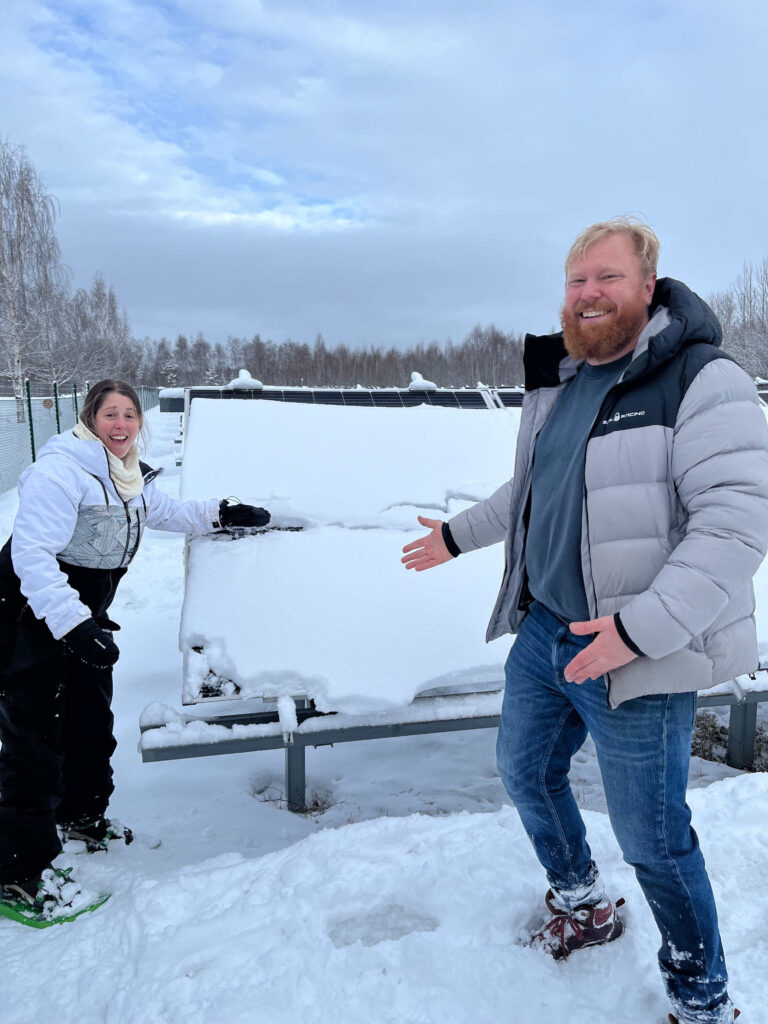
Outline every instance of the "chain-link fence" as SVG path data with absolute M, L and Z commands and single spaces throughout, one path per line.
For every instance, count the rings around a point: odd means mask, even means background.
M 12 386 L 0 384 L 0 493 L 12 488 L 23 470 L 33 462 L 44 443 L 51 437 L 74 426 L 89 386 L 87 381 L 81 389 L 75 382 L 59 388 L 56 383 L 27 382 L 21 397 L 15 395 Z M 159 389 L 140 386 L 137 390 L 144 412 L 158 404 Z

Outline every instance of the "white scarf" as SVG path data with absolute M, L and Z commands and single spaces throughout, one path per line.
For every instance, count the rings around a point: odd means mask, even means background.
M 116 490 L 123 501 L 127 501 L 141 494 L 143 489 L 143 478 L 140 466 L 137 446 L 133 444 L 126 456 L 122 459 L 113 454 L 103 443 L 82 421 L 78 421 L 73 430 L 74 435 L 80 439 L 90 441 L 95 441 L 103 445 L 108 458 L 109 473 Z

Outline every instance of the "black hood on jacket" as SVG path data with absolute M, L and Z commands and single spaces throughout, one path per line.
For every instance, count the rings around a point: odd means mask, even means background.
M 650 316 L 660 307 L 667 307 L 673 322 L 649 339 L 646 349 L 635 357 L 626 372 L 624 379 L 635 378 L 659 367 L 687 345 L 703 343 L 719 348 L 722 340 L 721 327 L 712 309 L 694 292 L 681 282 L 667 277 L 657 280 L 649 312 Z M 561 331 L 550 335 L 538 336 L 526 334 L 524 346 L 525 387 L 527 391 L 556 386 L 573 375 L 579 365 L 567 354 Z

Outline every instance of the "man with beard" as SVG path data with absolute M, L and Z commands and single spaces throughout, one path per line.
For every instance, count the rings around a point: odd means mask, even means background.
M 583 947 L 611 942 L 624 931 L 615 903 L 606 895 L 568 779 L 571 759 L 590 733 L 595 743 L 610 819 L 626 861 L 632 865 L 661 934 L 659 963 L 674 1017 L 681 1024 L 729 1024 L 737 1014 L 730 999 L 713 895 L 685 797 L 697 691 L 758 668 L 752 580 L 768 545 L 768 433 L 753 381 L 720 349 L 721 330 L 710 308 L 681 282 L 656 276 L 659 242 L 647 225 L 621 218 L 593 225 L 580 235 L 568 253 L 561 334 L 525 338 L 526 387 L 513 480 L 447 523 L 419 517 L 431 533 L 404 547 L 404 565 L 419 571 L 504 539 L 507 565 L 487 636 L 517 633 L 506 667 L 507 680 L 497 746 L 499 773 L 548 876 L 547 917 L 530 942 L 561 961 Z

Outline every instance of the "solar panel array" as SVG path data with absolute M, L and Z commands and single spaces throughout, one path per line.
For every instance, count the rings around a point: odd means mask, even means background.
M 314 388 L 287 389 L 273 388 L 264 389 L 220 388 L 205 387 L 188 389 L 189 399 L 201 398 L 231 400 L 255 400 L 342 406 L 400 408 L 425 404 L 443 408 L 484 409 L 489 407 L 484 395 L 488 393 L 477 389 L 447 389 L 427 390 Z M 518 389 L 501 389 L 489 394 L 498 396 L 505 407 L 522 405 L 522 391 Z
M 518 407 L 522 407 L 524 392 L 522 388 L 498 388 L 493 390 L 497 397 L 505 408 Z

